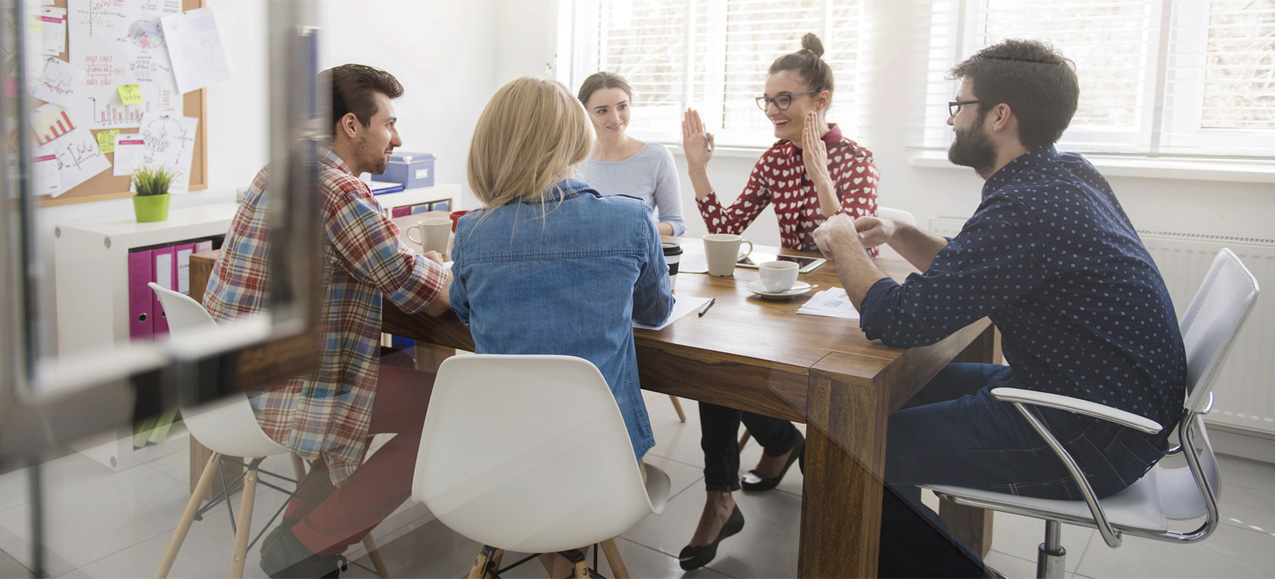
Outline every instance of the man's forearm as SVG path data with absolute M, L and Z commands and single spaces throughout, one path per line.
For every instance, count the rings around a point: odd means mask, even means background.
M 928 233 L 912 225 L 896 222 L 896 230 L 887 244 L 896 251 L 915 267 L 924 272 L 929 266 L 938 252 L 946 246 L 947 242 L 945 238 Z
M 839 239 L 833 249 L 838 276 L 850 300 L 856 309 L 860 309 L 862 303 L 871 287 L 878 281 L 888 276 L 881 271 L 867 254 L 863 247 L 854 239 Z

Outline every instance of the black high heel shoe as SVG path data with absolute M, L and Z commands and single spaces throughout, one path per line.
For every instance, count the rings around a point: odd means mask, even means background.
M 736 504 L 729 518 L 714 541 L 708 545 L 702 546 L 687 546 L 682 549 L 679 555 L 679 563 L 682 569 L 688 571 L 700 568 L 712 561 L 715 557 L 719 543 L 724 539 L 740 532 L 744 525 L 744 517 Z
M 792 465 L 802 457 L 804 449 L 804 437 L 798 432 L 798 438 L 791 451 L 782 470 L 777 477 L 769 478 L 763 478 L 758 475 L 755 470 L 750 470 L 741 480 L 741 489 L 746 492 L 759 492 L 774 489 L 782 480 Z

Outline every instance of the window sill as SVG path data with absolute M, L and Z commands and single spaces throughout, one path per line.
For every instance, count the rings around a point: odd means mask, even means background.
M 748 158 L 756 161 L 765 151 L 769 149 L 769 145 L 765 147 L 723 146 L 714 147 L 713 156 L 727 157 Z M 679 156 L 684 156 L 684 151 L 680 142 L 674 143 L 669 142 L 655 141 L 663 145 L 672 153 Z
M 1113 156 L 1082 153 L 1105 177 L 1125 177 L 1219 181 L 1254 183 L 1275 183 L 1275 163 L 1243 160 L 1189 158 L 1164 159 L 1160 158 Z M 969 168 L 954 165 L 948 161 L 946 151 L 925 150 L 912 152 L 909 158 L 909 164 L 915 167 L 968 170 Z

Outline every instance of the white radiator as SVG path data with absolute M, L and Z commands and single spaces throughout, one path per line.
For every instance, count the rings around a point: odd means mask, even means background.
M 1275 295 L 1260 295 L 1252 312 L 1231 350 L 1217 379 L 1213 412 L 1209 416 L 1209 422 L 1275 435 Z M 1164 277 L 1179 318 L 1193 298 L 1217 252 L 1226 246 L 1232 249 L 1257 278 L 1260 286 L 1268 292 L 1275 291 L 1275 240 L 1150 231 L 1138 231 Z M 940 217 L 930 220 L 930 231 L 938 235 L 955 236 L 964 223 L 964 219 Z

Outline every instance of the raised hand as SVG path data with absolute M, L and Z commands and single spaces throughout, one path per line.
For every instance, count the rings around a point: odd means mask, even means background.
M 817 114 L 811 110 L 807 115 L 802 134 L 802 152 L 804 165 L 808 178 L 817 187 L 823 184 L 830 185 L 832 181 L 827 167 L 828 161 L 826 145 L 817 133 L 818 121 Z
M 696 110 L 688 108 L 685 112 L 682 124 L 683 141 L 682 145 L 689 169 L 699 169 L 707 165 L 713 154 L 708 145 L 714 143 L 714 136 L 706 131 L 699 114 Z

